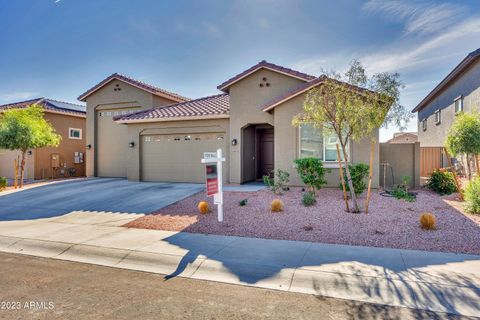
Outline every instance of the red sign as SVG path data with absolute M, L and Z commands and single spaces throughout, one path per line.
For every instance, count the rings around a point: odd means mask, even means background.
M 206 165 L 206 178 L 207 196 L 211 196 L 217 193 L 218 193 L 218 184 L 217 165 L 215 164 L 210 164 Z

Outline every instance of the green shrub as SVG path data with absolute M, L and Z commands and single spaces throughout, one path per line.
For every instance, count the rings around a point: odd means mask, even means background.
M 477 177 L 470 181 L 465 189 L 465 199 L 466 203 L 465 206 L 465 210 L 470 213 L 474 213 L 476 214 L 480 213 L 480 177 Z
M 239 201 L 239 206 L 246 206 L 247 205 L 248 199 L 243 199 Z
M 366 179 L 369 173 L 369 165 L 362 163 L 357 163 L 359 164 L 349 165 L 349 168 L 352 180 L 352 183 L 355 190 L 355 194 L 358 195 L 362 194 L 367 188 Z M 347 192 L 351 191 L 350 190 L 345 170 L 344 171 L 344 179 L 346 187 Z M 342 183 L 338 186 L 343 189 Z
M 0 191 L 3 191 L 8 185 L 7 179 L 4 177 L 0 177 Z
M 278 195 L 283 193 L 283 191 L 287 191 L 289 188 L 288 189 L 289 178 L 290 174 L 284 170 L 278 169 L 276 173 L 274 174 L 274 178 L 272 178 L 268 175 L 263 176 L 263 181 L 266 186 L 273 192 Z
M 308 191 L 303 194 L 302 200 L 302 204 L 305 206 L 311 206 L 315 204 L 316 202 L 315 194 L 311 191 Z
M 428 188 L 437 193 L 441 195 L 448 195 L 453 193 L 457 191 L 457 189 L 454 178 L 453 174 L 450 172 L 446 172 L 438 170 L 435 170 L 431 175 L 426 184 L 427 188 Z
M 325 173 L 331 171 L 324 168 L 322 161 L 317 158 L 303 158 L 301 159 L 296 159 L 294 162 L 296 166 L 299 175 L 303 183 L 308 187 L 309 191 L 315 192 L 315 190 L 320 190 L 322 186 L 327 183 L 325 177 Z
M 413 202 L 416 200 L 416 196 L 415 195 L 408 192 L 408 188 L 404 188 L 406 187 L 403 185 L 398 185 L 400 186 L 395 186 L 394 190 L 390 193 L 396 198 L 399 199 L 403 199 L 408 202 Z

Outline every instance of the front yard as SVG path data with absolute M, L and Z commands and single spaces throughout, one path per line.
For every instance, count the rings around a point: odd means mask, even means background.
M 333 188 L 324 188 L 318 192 L 316 205 L 309 207 L 303 206 L 301 202 L 303 191 L 299 188 L 293 188 L 278 197 L 268 190 L 263 190 L 256 192 L 225 192 L 224 197 L 225 222 L 218 223 L 212 198 L 207 198 L 204 192 L 199 193 L 125 225 L 126 227 L 177 231 L 274 239 L 295 240 L 339 244 L 397 248 L 463 253 L 480 254 L 480 217 L 463 213 L 461 203 L 455 200 L 454 195 L 441 197 L 432 192 L 424 190 L 419 191 L 416 202 L 410 202 L 382 196 L 379 192 L 372 192 L 369 214 L 354 214 L 345 212 L 342 192 Z M 437 219 L 436 230 L 426 231 L 419 227 L 419 215 L 424 212 L 433 212 Z M 270 211 L 270 202 L 276 198 L 282 199 L 286 207 L 283 212 L 275 213 Z M 207 200 L 213 211 L 204 215 L 198 214 L 197 203 Z M 248 199 L 246 206 L 240 206 L 239 202 L 244 199 Z M 365 201 L 362 196 L 360 204 Z

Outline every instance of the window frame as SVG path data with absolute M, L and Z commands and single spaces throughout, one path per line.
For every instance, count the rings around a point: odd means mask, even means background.
M 461 95 L 454 99 L 454 108 L 455 114 L 457 114 L 461 112 L 463 112 L 464 108 L 464 100 L 462 95 Z M 457 111 L 457 103 L 459 103 L 460 108 Z
M 322 157 L 321 161 L 327 165 L 330 164 L 338 164 L 338 159 L 334 160 L 326 160 L 326 139 L 328 139 L 332 137 L 332 135 L 328 136 L 323 134 L 323 131 L 322 133 Z M 297 132 L 298 136 L 298 153 L 297 151 L 298 158 L 302 158 L 301 151 L 302 139 L 301 128 L 302 130 L 302 126 L 301 124 L 298 128 Z M 347 151 L 348 162 L 350 163 L 351 156 L 349 155 L 351 154 L 350 149 L 350 143 L 348 142 L 346 147 Z M 345 162 L 344 158 L 341 162 Z M 335 134 L 335 138 L 338 139 L 338 138 Z
M 69 139 L 78 140 L 82 140 L 83 132 L 82 134 L 82 129 L 80 128 L 69 128 L 68 131 L 68 135 Z M 79 137 L 72 136 L 72 131 L 78 131 L 79 133 Z
M 422 131 L 425 131 L 423 132 L 427 131 L 427 118 L 425 118 L 421 121 L 422 127 Z
M 434 114 L 435 116 L 435 124 L 437 125 L 441 124 L 441 109 L 437 109 Z

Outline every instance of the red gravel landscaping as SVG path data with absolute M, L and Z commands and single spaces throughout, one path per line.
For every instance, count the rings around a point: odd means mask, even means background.
M 462 253 L 480 254 L 480 217 L 461 213 L 461 204 L 452 196 L 441 197 L 429 191 L 419 191 L 416 202 L 411 203 L 393 198 L 381 196 L 378 192 L 373 192 L 368 214 L 345 213 L 341 190 L 325 188 L 318 192 L 316 206 L 305 207 L 301 204 L 302 192 L 300 188 L 293 188 L 282 196 L 276 196 L 267 190 L 255 192 L 226 192 L 224 196 L 224 204 L 225 219 L 224 223 L 218 223 L 215 211 L 205 215 L 198 214 L 197 207 L 199 201 L 207 200 L 213 209 L 213 198 L 207 198 L 203 192 L 192 196 L 153 213 L 140 218 L 125 225 L 126 227 L 177 231 L 274 239 L 299 240 L 315 242 L 382 247 L 413 249 Z M 421 230 L 418 222 L 420 214 L 427 211 L 434 213 L 437 218 L 437 229 L 432 231 Z M 278 213 L 271 213 L 269 204 L 273 198 L 281 198 L 285 205 L 285 211 Z M 248 199 L 247 205 L 243 207 L 238 205 L 241 199 Z

